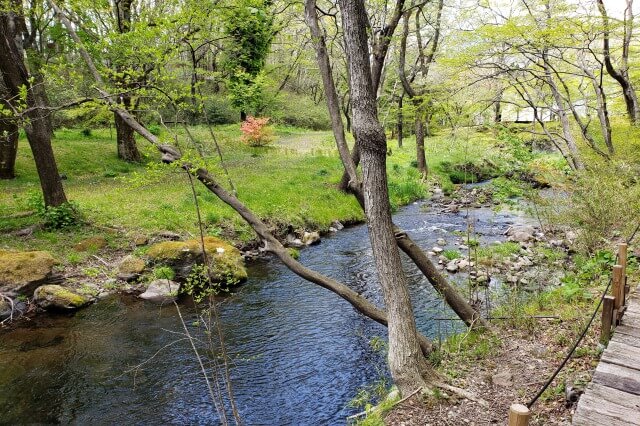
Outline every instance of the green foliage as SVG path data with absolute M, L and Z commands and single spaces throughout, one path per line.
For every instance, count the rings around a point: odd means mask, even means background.
M 29 192 L 27 203 L 43 221 L 45 228 L 50 229 L 61 229 L 77 225 L 81 220 L 77 204 L 73 202 L 68 202 L 56 207 L 50 206 L 46 206 L 42 197 L 39 192 Z
M 447 249 L 442 252 L 442 254 L 446 259 L 451 260 L 457 259 L 462 257 L 461 253 L 457 250 L 453 249 Z
M 162 279 L 173 280 L 175 277 L 175 272 L 171 267 L 167 266 L 157 266 L 152 272 L 152 274 L 155 279 Z

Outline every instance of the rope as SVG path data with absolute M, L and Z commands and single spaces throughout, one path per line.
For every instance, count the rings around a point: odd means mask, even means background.
M 612 278 L 610 278 L 607 285 L 600 298 L 598 304 L 581 334 L 565 357 L 562 362 L 537 393 L 527 404 L 527 408 L 531 408 L 550 385 L 571 358 L 573 354 L 582 341 L 589 329 L 600 308 L 607 293 L 612 283 Z M 631 243 L 640 229 L 640 221 L 634 231 L 626 241 L 627 244 Z M 618 259 L 618 255 L 616 255 L 616 260 Z

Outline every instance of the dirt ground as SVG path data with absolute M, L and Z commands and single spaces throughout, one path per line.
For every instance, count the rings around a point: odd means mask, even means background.
M 425 426 L 494 425 L 507 425 L 509 406 L 514 403 L 527 404 L 540 389 L 560 363 L 576 337 L 583 324 L 569 324 L 554 320 L 540 320 L 533 330 L 516 330 L 499 327 L 500 342 L 491 351 L 491 355 L 474 360 L 463 354 L 445 357 L 440 370 L 446 372 L 448 384 L 464 389 L 487 403 L 486 407 L 478 403 L 445 391 L 438 397 L 417 394 L 394 407 L 384 418 L 385 424 L 402 426 L 417 425 Z M 594 324 L 573 357 L 546 391 L 533 406 L 531 425 L 570 425 L 576 403 L 566 403 L 565 385 L 581 391 L 591 379 L 591 375 L 597 364 L 598 346 L 598 324 Z

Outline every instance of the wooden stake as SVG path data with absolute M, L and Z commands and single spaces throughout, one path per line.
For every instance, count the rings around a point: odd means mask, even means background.
M 510 408 L 509 415 L 509 426 L 527 426 L 531 417 L 531 413 L 529 409 L 525 406 L 521 404 L 512 404 Z
M 620 243 L 618 246 L 618 264 L 622 266 L 623 268 L 623 276 L 626 275 L 627 261 L 628 244 L 626 243 Z
M 618 317 L 621 313 L 624 300 L 624 285 L 622 281 L 622 265 L 616 265 L 613 267 L 612 290 L 612 295 L 615 299 L 614 308 L 618 311 Z
M 600 343 L 605 345 L 609 342 L 611 334 L 611 330 L 613 318 L 615 298 L 610 295 L 605 296 L 603 301 L 602 320 L 601 332 L 600 339 Z

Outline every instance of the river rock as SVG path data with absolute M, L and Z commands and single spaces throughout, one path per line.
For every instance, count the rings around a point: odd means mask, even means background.
M 462 270 L 466 269 L 470 266 L 470 262 L 466 259 L 462 259 L 458 262 L 458 266 L 460 270 Z
M 319 244 L 321 240 L 320 236 L 318 232 L 304 232 L 302 239 L 302 242 L 307 246 L 318 244 Z
M 70 289 L 59 285 L 45 285 L 37 288 L 34 293 L 34 300 L 36 304 L 42 308 L 49 310 L 72 310 L 80 308 L 90 303 L 90 299 L 89 298 Z
M 344 227 L 344 226 L 341 222 L 336 220 L 332 222 L 331 227 L 332 227 L 339 231 L 340 229 L 341 231 Z
M 443 248 L 442 248 L 438 246 L 434 246 L 431 251 L 437 254 L 439 254 L 443 252 L 444 251 Z
M 449 261 L 446 266 L 446 270 L 451 273 L 453 273 L 457 272 L 459 268 L 457 262 L 454 260 L 450 261 Z
M 527 242 L 533 240 L 535 235 L 535 228 L 530 225 L 519 225 L 510 227 L 506 232 L 507 237 L 508 241 L 517 242 Z
M 445 239 L 443 238 L 439 238 L 438 240 L 437 238 L 436 244 L 439 246 L 445 246 L 447 243 Z
M 176 273 L 176 281 L 184 281 L 189 276 L 194 264 L 203 264 L 203 256 L 200 239 L 181 241 L 167 241 L 154 244 L 149 248 L 147 255 L 151 262 L 170 266 Z M 211 272 L 212 281 L 232 285 L 246 280 L 247 275 L 242 256 L 239 250 L 226 242 L 215 237 L 207 236 L 204 240 L 204 245 L 208 260 L 212 261 Z
M 300 248 L 304 247 L 304 244 L 301 239 L 297 238 L 294 234 L 291 233 L 287 235 L 286 239 L 286 243 L 288 247 L 296 248 Z
M 170 303 L 176 300 L 180 287 L 180 283 L 165 279 L 159 279 L 151 282 L 144 293 L 140 294 L 140 298 L 151 301 L 155 303 Z
M 134 280 L 140 276 L 144 270 L 146 266 L 144 260 L 143 260 L 132 255 L 129 255 L 123 258 L 118 267 L 118 279 L 125 281 L 130 281 Z
M 92 251 L 97 250 L 104 248 L 108 244 L 105 238 L 101 236 L 95 236 L 83 240 L 79 242 L 74 246 L 74 250 L 80 252 Z
M 34 290 L 40 285 L 60 281 L 60 277 L 54 273 L 54 267 L 57 263 L 50 253 L 43 251 L 17 252 L 0 250 L 0 292 L 10 296 L 20 294 L 31 296 Z

